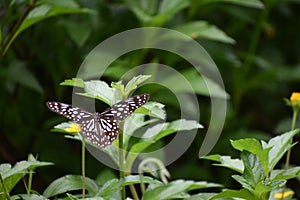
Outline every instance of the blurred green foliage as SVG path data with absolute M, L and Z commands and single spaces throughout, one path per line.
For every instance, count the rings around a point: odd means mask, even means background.
M 65 139 L 59 134 L 49 133 L 52 127 L 64 119 L 48 111 L 44 103 L 48 100 L 71 102 L 71 88 L 60 87 L 58 83 L 76 76 L 77 71 L 85 57 L 94 47 L 105 39 L 125 30 L 147 26 L 165 27 L 185 33 L 197 40 L 208 52 L 216 63 L 222 75 L 226 91 L 230 96 L 226 123 L 221 137 L 213 151 L 215 153 L 234 154 L 228 140 L 249 137 L 266 139 L 277 133 L 289 130 L 292 111 L 285 105 L 282 99 L 289 96 L 292 91 L 299 91 L 300 73 L 300 25 L 299 0 L 199 0 L 155 0 L 151 1 L 135 0 L 101 0 L 97 1 L 87 0 L 70 0 L 64 1 L 54 0 L 0 0 L 0 83 L 1 91 L 0 106 L 1 110 L 0 127 L 0 162 L 16 163 L 31 153 L 38 156 L 40 160 L 52 162 L 56 165 L 39 171 L 39 185 L 33 186 L 36 190 L 44 189 L 50 181 L 67 173 L 80 173 L 80 144 Z M 230 171 L 212 168 L 209 162 L 197 159 L 198 153 L 205 131 L 200 130 L 196 139 L 185 155 L 169 167 L 173 178 L 191 178 L 195 180 L 207 180 L 224 184 L 231 189 L 236 183 L 229 178 Z M 193 74 L 186 71 L 190 69 L 190 65 L 167 52 L 153 50 L 149 52 L 135 51 L 121 58 L 113 64 L 111 73 L 107 73 L 104 80 L 115 81 L 132 66 L 155 60 L 184 72 L 188 79 L 195 80 Z M 168 116 L 172 119 L 178 119 L 179 109 L 171 93 L 161 92 L 153 86 L 152 98 L 166 105 Z M 200 91 L 198 97 L 200 101 L 201 118 L 200 122 L 205 127 L 209 124 L 210 110 L 210 99 Z M 104 167 L 92 157 L 87 157 L 87 176 L 96 177 Z M 299 187 L 299 181 L 289 183 L 291 188 Z M 292 163 L 300 163 L 299 157 L 293 156 Z M 293 148 L 292 155 L 297 151 Z

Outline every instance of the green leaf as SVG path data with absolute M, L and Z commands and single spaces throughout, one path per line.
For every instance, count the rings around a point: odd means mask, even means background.
M 65 86 L 70 86 L 84 88 L 85 85 L 83 80 L 79 78 L 73 78 L 71 79 L 67 79 L 63 82 L 59 84 Z
M 222 87 L 212 80 L 206 77 L 204 79 L 197 71 L 193 69 L 189 69 L 181 72 L 181 73 L 185 78 L 184 80 L 181 75 L 175 74 L 177 75 L 172 75 L 167 77 L 163 80 L 163 84 L 172 88 L 177 92 L 190 92 L 194 93 L 196 92 L 197 94 L 211 97 L 224 98 L 228 99 L 230 96 Z M 178 84 L 179 81 L 181 84 Z M 188 83 L 186 82 L 188 79 Z
M 30 195 L 26 194 L 17 194 L 19 195 L 15 195 L 11 197 L 12 200 L 17 199 L 15 200 L 22 198 L 20 199 L 29 200 L 47 200 L 47 198 L 41 195 L 33 194 L 28 194 Z
M 71 0 L 67 0 L 63 1 L 55 0 L 52 1 L 48 0 L 41 0 L 38 5 L 35 6 L 30 12 L 20 26 L 14 35 L 11 41 L 12 42 L 18 35 L 29 27 L 36 23 L 51 17 L 64 14 L 79 13 L 89 14 L 93 13 L 92 10 L 87 9 L 83 8 L 79 8 L 78 4 L 75 1 Z
M 246 0 L 248 1 L 242 0 L 204 0 L 198 1 L 196 2 L 195 0 L 192 2 L 195 2 L 203 5 L 207 4 L 216 3 L 229 3 L 238 5 L 261 9 L 265 7 L 264 6 L 263 3 L 258 0 Z
M 134 77 L 126 84 L 125 89 L 125 95 L 127 96 L 139 86 L 137 85 L 139 85 L 144 82 L 152 76 L 150 75 L 141 75 Z
M 206 200 L 210 199 L 215 195 L 217 194 L 215 193 L 198 193 L 200 194 L 193 195 L 184 199 L 185 200 Z
M 53 165 L 49 162 L 44 162 L 38 161 L 34 159 L 35 160 L 23 161 L 17 162 L 12 168 L 10 164 L 1 164 L 0 167 L 0 172 L 7 192 L 10 192 L 19 181 L 31 170 L 31 171 L 38 167 Z M 0 199 L 2 195 L 1 192 L 5 192 L 4 191 L 2 184 L 0 184 Z M 29 156 L 30 160 L 31 159 L 33 157 Z
M 244 165 L 242 161 L 239 159 L 233 159 L 229 156 L 222 156 L 217 154 L 215 155 L 211 155 L 202 157 L 200 158 L 214 161 L 222 163 L 220 164 L 213 164 L 215 165 L 225 167 L 233 170 L 240 173 L 243 173 L 244 169 Z
M 273 170 L 275 166 L 279 161 L 292 146 L 293 146 L 292 141 L 293 136 L 295 136 L 299 131 L 299 129 L 295 130 L 294 130 L 275 137 L 269 140 L 268 143 L 262 143 L 264 149 L 271 148 L 269 152 L 269 163 L 268 168 L 269 166 L 269 171 L 271 171 Z
M 197 182 L 186 180 L 188 181 L 182 180 L 178 180 L 169 183 L 165 185 L 160 185 L 152 189 L 145 192 L 142 198 L 142 200 L 163 199 L 170 199 L 176 197 L 176 196 L 182 194 L 180 193 L 191 191 L 189 190 L 216 187 L 220 187 L 221 185 L 213 183 L 208 183 L 204 181 L 202 182 Z
M 287 169 L 275 170 L 271 171 L 270 175 L 270 179 L 273 180 L 285 180 L 297 177 L 299 175 L 300 171 L 300 167 L 295 167 Z
M 253 200 L 259 200 L 259 199 L 252 195 L 249 191 L 245 189 L 240 189 L 242 190 L 226 190 L 212 197 L 214 198 L 211 199 L 215 199 L 232 198 L 240 198 L 250 200 L 250 199 Z
M 82 187 L 82 177 L 78 175 L 68 175 L 61 177 L 52 182 L 46 189 L 42 195 L 48 198 L 51 197 L 71 191 L 80 190 Z M 86 177 L 85 179 L 86 189 L 92 194 L 96 194 L 98 191 L 99 190 L 97 184 L 91 179 Z
M 161 182 L 157 180 L 152 178 L 152 177 L 136 175 L 129 175 L 131 176 L 127 176 L 123 179 L 122 180 L 122 185 L 124 186 L 134 184 L 138 184 L 142 182 L 144 183 L 151 184 L 161 184 Z
M 246 139 L 232 140 L 230 141 L 232 146 L 236 149 L 242 152 L 243 151 L 245 150 L 254 154 L 257 154 L 261 152 L 262 150 L 262 146 L 259 141 L 254 138 L 244 138 Z
M 165 137 L 173 133 L 180 131 L 202 128 L 202 124 L 201 126 L 197 121 L 181 119 L 168 123 L 160 123 L 148 129 L 142 137 L 144 139 L 134 144 L 131 148 L 127 157 L 127 161 L 126 164 L 127 170 L 130 170 L 132 165 L 134 161 L 138 155 L 140 153 L 152 144 Z
M 270 149 L 271 148 L 263 149 L 261 143 L 257 140 L 253 138 L 244 138 L 246 139 L 234 140 L 236 141 L 231 141 L 231 145 L 236 149 L 240 151 L 244 151 L 245 150 L 252 153 L 253 154 L 258 155 L 259 159 L 261 163 L 266 176 L 269 174 L 268 167 L 269 163 L 268 162 L 268 156 Z
M 134 113 L 131 115 L 125 120 L 124 125 L 123 143 L 124 149 L 127 149 L 129 140 L 135 131 L 140 128 L 149 124 L 153 123 L 157 121 L 157 119 L 152 119 L 145 121 L 145 115 L 143 114 L 138 113 Z M 117 144 L 116 146 L 118 146 Z
M 115 195 L 120 196 L 120 192 L 122 187 L 122 182 L 117 179 L 112 179 L 110 180 L 104 184 L 96 195 L 96 196 L 107 197 L 112 198 L 112 200 Z
M 164 108 L 166 106 L 162 104 L 157 102 L 148 102 L 141 107 L 136 110 L 135 113 L 140 113 L 144 114 L 161 119 L 165 119 L 166 115 Z
M 149 13 L 149 7 L 142 6 L 144 5 L 143 0 L 126 0 L 125 2 L 127 5 L 142 23 L 149 26 L 161 26 L 165 24 L 167 20 L 171 19 L 177 14 L 184 9 L 188 7 L 189 3 L 189 1 L 183 0 L 165 0 L 159 1 L 159 3 L 157 11 L 154 11 L 152 6 L 152 9 Z
M 265 178 L 263 169 L 260 161 L 257 155 L 251 153 L 247 151 L 243 151 L 241 154 L 241 158 L 243 162 L 245 168 L 242 176 L 247 182 L 247 184 L 252 188 L 246 188 L 250 190 L 250 191 L 255 189 L 256 185 L 260 182 Z
M 27 69 L 24 63 L 17 61 L 13 61 L 15 62 L 12 62 L 7 70 L 4 75 L 7 76 L 8 80 L 13 83 L 18 83 L 21 85 L 31 89 L 40 93 L 43 91 L 43 90 L 37 79 L 30 70 Z
M 85 96 L 98 99 L 104 102 L 109 105 L 111 105 L 120 100 L 121 99 L 114 99 L 114 91 L 106 82 L 98 80 L 90 80 L 92 81 L 88 81 L 84 82 L 85 86 L 85 93 L 77 93 L 83 96 Z
M 191 37 L 191 39 L 200 38 L 208 39 L 209 40 L 218 41 L 226 43 L 233 44 L 235 43 L 235 40 L 227 35 L 226 34 L 226 33 L 214 25 L 210 24 L 206 21 L 192 21 L 194 22 L 190 22 L 173 27 L 174 30 L 178 31 L 187 35 Z
M 92 31 L 91 24 L 87 23 L 87 21 L 83 21 L 65 20 L 61 20 L 59 23 L 59 25 L 64 26 L 67 31 L 71 39 L 80 47 L 86 42 L 90 35 Z

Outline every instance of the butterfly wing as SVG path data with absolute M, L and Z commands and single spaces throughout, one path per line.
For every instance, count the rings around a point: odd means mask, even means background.
M 93 144 L 98 146 L 101 148 L 111 144 L 115 140 L 119 133 L 119 124 L 115 119 L 111 118 L 100 118 L 100 115 L 97 113 L 93 114 L 83 110 L 77 107 L 74 107 L 68 104 L 57 102 L 47 102 L 46 104 L 50 110 L 64 116 L 69 119 L 79 124 L 80 126 L 81 132 L 86 138 L 88 140 Z
M 79 124 L 80 124 L 81 121 L 86 121 L 90 120 L 94 118 L 94 115 L 77 107 L 74 107 L 68 104 L 63 103 L 59 102 L 47 102 L 46 104 L 49 109 L 54 112 L 58 114 L 62 115 L 71 120 Z
M 115 119 L 120 121 L 125 119 L 130 115 L 138 108 L 145 104 L 149 100 L 150 96 L 149 94 L 143 94 L 139 95 L 136 95 L 125 100 L 119 102 L 115 104 L 114 105 L 103 112 L 100 114 L 107 117 L 112 117 Z
M 119 133 L 119 121 L 126 119 L 130 115 L 138 108 L 145 104 L 149 100 L 150 96 L 149 94 L 140 94 L 142 95 L 137 95 L 115 104 L 100 114 L 98 113 L 90 113 L 81 109 L 77 107 L 74 107 L 68 104 L 57 102 L 47 102 L 46 104 L 50 110 L 64 116 L 69 119 L 79 124 L 81 129 L 81 133 L 92 143 L 102 148 L 106 146 L 111 144 L 117 137 Z

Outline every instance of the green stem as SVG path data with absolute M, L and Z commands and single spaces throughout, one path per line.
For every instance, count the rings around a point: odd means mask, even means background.
M 295 130 L 296 123 L 299 110 L 298 108 L 293 108 L 293 115 L 291 127 L 291 130 Z M 287 170 L 289 168 L 290 162 L 291 153 L 291 149 L 289 149 L 287 153 L 285 166 Z M 286 188 L 286 184 L 285 184 L 282 189 L 282 193 L 281 200 L 283 199 L 284 193 Z M 292 144 L 292 139 L 291 142 Z
M 125 177 L 124 170 L 124 159 L 125 157 L 123 149 L 123 132 L 121 129 L 119 136 L 118 135 L 119 145 L 119 178 L 122 179 Z M 122 198 L 122 199 L 126 199 L 126 193 L 125 186 L 122 186 L 122 192 L 121 190 Z
M 18 29 L 29 13 L 34 7 L 36 2 L 36 0 L 31 0 L 25 11 L 16 23 L 9 34 L 5 40 L 3 45 L 0 49 L 0 60 L 4 57 L 6 53 L 16 36 L 15 35 Z
M 11 200 L 11 198 L 4 183 L 4 181 L 0 172 L 0 179 L 2 186 L 2 187 L 4 191 L 4 193 L 8 200 Z
M 292 121 L 291 130 L 294 130 L 295 128 L 296 123 L 298 114 L 298 109 L 293 109 L 293 117 Z M 289 168 L 291 153 L 291 149 L 289 149 L 287 153 L 286 162 L 286 163 L 285 165 L 287 170 Z M 292 144 L 292 141 L 291 142 Z
M 28 184 L 27 193 L 29 195 L 31 191 L 32 184 L 33 172 L 31 169 L 29 172 Z
M 83 135 L 82 138 L 82 198 L 85 198 L 85 139 Z

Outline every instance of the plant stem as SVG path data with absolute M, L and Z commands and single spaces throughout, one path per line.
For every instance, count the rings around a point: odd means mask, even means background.
M 298 108 L 293 108 L 293 115 L 291 127 L 291 131 L 296 129 L 295 128 L 296 123 L 299 110 Z M 285 166 L 287 170 L 289 168 L 291 153 L 291 149 L 289 149 L 287 153 Z M 283 199 L 285 190 L 286 188 L 286 184 L 285 184 L 282 189 L 282 193 L 281 200 Z M 291 142 L 292 144 L 292 139 Z
M 29 195 L 31 190 L 32 184 L 33 172 L 31 169 L 29 172 L 28 184 L 27 193 Z
M 6 196 L 8 200 L 11 200 L 11 198 L 8 192 L 7 193 L 7 189 L 4 183 L 4 181 L 0 172 L 0 180 L 4 191 L 5 195 Z
M 133 184 L 130 184 L 129 187 L 134 199 L 135 200 L 139 200 L 139 198 L 136 190 Z
M 123 132 L 124 131 L 120 130 L 120 133 L 118 137 L 119 143 L 119 178 L 122 179 L 125 177 L 124 170 L 124 159 L 125 157 L 123 149 Z M 126 193 L 125 186 L 122 186 L 122 192 L 121 190 L 122 198 L 123 199 L 127 198 L 126 197 Z
M 85 139 L 83 135 L 82 138 L 82 198 L 85 198 Z
M 34 7 L 36 2 L 36 0 L 31 0 L 25 11 L 15 24 L 12 29 L 8 36 L 6 38 L 3 45 L 0 49 L 0 60 L 4 57 L 6 53 L 16 36 L 15 35 L 18 29 L 29 13 Z
M 291 130 L 294 130 L 295 128 L 296 123 L 298 114 L 298 109 L 293 109 L 293 117 L 292 121 Z M 285 165 L 287 170 L 289 167 L 291 153 L 291 149 L 289 149 L 287 153 L 286 162 L 286 163 Z M 292 141 L 291 142 L 292 144 Z

